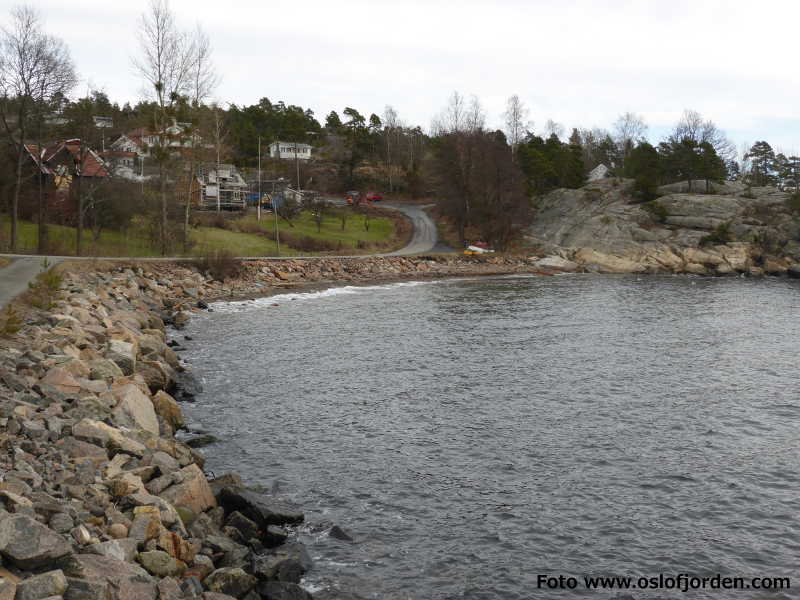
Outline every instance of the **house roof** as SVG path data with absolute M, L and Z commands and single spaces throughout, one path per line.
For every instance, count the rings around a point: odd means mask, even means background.
M 79 139 L 70 139 L 52 143 L 42 147 L 34 144 L 30 144 L 25 146 L 32 159 L 40 168 L 42 172 L 48 175 L 54 175 L 55 161 L 64 154 L 68 154 L 72 165 L 72 170 L 81 160 L 83 142 Z M 81 173 L 86 177 L 107 177 L 109 173 L 99 155 L 92 148 L 87 148 L 82 158 Z
M 310 144 L 304 143 L 300 143 L 284 141 L 277 141 L 270 144 L 270 147 L 276 145 L 284 144 L 292 146 L 297 146 L 298 148 L 305 147 L 311 148 L 312 146 Z

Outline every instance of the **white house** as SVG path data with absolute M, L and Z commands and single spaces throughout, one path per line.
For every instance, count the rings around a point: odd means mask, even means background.
M 139 157 L 150 157 L 150 147 L 161 144 L 161 135 L 146 128 L 142 127 L 121 135 L 118 139 L 113 142 L 110 147 L 113 152 L 133 152 Z M 196 134 L 186 135 L 185 133 L 192 125 L 187 123 L 174 123 L 165 129 L 166 138 L 165 143 L 177 153 L 182 148 L 200 147 L 203 145 L 200 136 Z M 209 147 L 208 144 L 202 147 Z
M 312 146 L 308 144 L 290 142 L 276 141 L 269 145 L 269 154 L 271 158 L 290 159 L 309 160 L 311 157 Z

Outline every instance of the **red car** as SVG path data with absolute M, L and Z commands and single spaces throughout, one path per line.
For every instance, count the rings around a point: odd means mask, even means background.
M 379 193 L 375 192 L 371 192 L 366 195 L 366 199 L 369 201 L 374 202 L 383 200 L 383 195 Z

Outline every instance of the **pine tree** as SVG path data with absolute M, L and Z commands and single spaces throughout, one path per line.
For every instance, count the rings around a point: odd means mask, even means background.
M 775 154 L 771 146 L 765 141 L 757 141 L 750 149 L 745 158 L 750 160 L 752 164 L 751 173 L 752 183 L 757 186 L 766 186 L 774 184 L 776 181 L 775 173 L 776 165 L 776 159 Z
M 654 199 L 662 174 L 662 159 L 657 150 L 650 143 L 642 142 L 631 151 L 625 163 L 625 176 L 634 179 L 634 192 L 641 200 L 648 201 Z

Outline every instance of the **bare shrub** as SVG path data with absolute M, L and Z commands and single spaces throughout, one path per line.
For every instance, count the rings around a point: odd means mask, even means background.
M 195 268 L 201 273 L 205 274 L 214 279 L 223 282 L 227 279 L 235 278 L 241 275 L 244 269 L 243 261 L 237 258 L 229 250 L 217 250 L 195 259 L 194 264 Z

